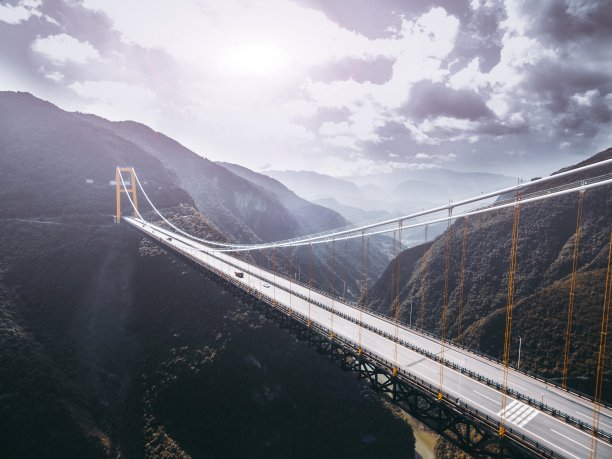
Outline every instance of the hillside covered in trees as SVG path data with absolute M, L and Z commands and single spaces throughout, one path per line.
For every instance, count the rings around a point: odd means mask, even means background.
M 6 458 L 77 457 L 81 458 L 208 457 L 237 457 L 249 450 L 251 457 L 331 457 L 339 451 L 354 457 L 381 454 L 390 457 L 410 457 L 415 447 L 411 428 L 382 405 L 377 397 L 350 375 L 346 375 L 277 326 L 266 321 L 206 277 L 148 243 L 126 225 L 114 224 L 114 170 L 117 165 L 135 166 L 157 207 L 186 229 L 214 239 L 261 240 L 298 235 L 298 221 L 274 194 L 199 156 L 166 137 L 136 123 L 114 124 L 94 116 L 66 112 L 29 94 L 0 92 L 0 389 L 1 457 Z M 338 213 L 317 206 L 310 209 L 322 217 L 316 222 L 330 227 L 344 222 Z M 197 182 L 190 170 L 203 174 Z
M 544 201 L 520 205 L 520 219 L 511 342 L 511 364 L 517 365 L 519 343 L 521 339 L 521 368 L 559 383 L 562 375 L 565 337 L 579 192 Z M 450 264 L 446 338 L 464 345 L 499 359 L 503 355 L 510 250 L 513 220 L 513 208 L 456 220 L 450 228 Z M 612 187 L 606 186 L 585 192 L 582 218 L 568 376 L 568 385 L 587 393 L 593 393 L 609 244 L 612 227 Z M 412 304 L 412 324 L 440 336 L 444 295 L 446 240 L 446 232 L 429 244 L 410 248 L 400 253 L 400 321 L 409 322 Z M 394 293 L 391 289 L 395 259 L 370 291 L 370 308 L 389 314 Z M 464 228 L 467 232 L 464 265 L 464 287 L 460 338 L 458 328 L 460 299 L 462 252 Z M 573 167 L 612 158 L 612 149 L 608 149 Z M 552 181 L 550 186 L 558 186 L 585 178 L 579 175 Z M 592 176 L 606 174 L 612 171 L 609 165 L 588 172 Z M 612 371 L 608 352 L 605 379 L 611 381 Z M 607 400 L 611 400 L 612 388 L 607 383 L 604 389 Z M 524 195 L 541 190 L 533 186 L 524 191 Z

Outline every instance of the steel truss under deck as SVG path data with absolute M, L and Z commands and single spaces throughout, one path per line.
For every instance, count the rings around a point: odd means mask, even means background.
M 325 355 L 334 363 L 344 370 L 354 372 L 359 379 L 367 381 L 372 389 L 389 397 L 391 401 L 428 427 L 470 455 L 480 458 L 561 457 L 544 445 L 533 441 L 522 434 L 509 428 L 503 438 L 498 435 L 499 421 L 474 409 L 455 397 L 445 393 L 441 401 L 437 398 L 440 388 L 402 370 L 394 374 L 394 364 L 363 350 L 359 351 L 356 345 L 337 336 L 327 328 L 311 321 L 301 314 L 259 295 L 257 291 L 248 291 L 238 286 L 232 277 L 211 267 L 204 267 L 188 253 L 167 245 L 161 241 L 147 234 L 147 238 L 157 243 L 161 242 L 166 249 L 196 268 L 206 277 L 228 291 L 268 319 L 290 332 L 294 337 L 315 347 L 318 353 Z

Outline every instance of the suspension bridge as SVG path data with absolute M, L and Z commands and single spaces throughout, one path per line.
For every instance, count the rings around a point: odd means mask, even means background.
M 124 221 L 147 237 L 205 272 L 300 338 L 311 343 L 346 370 L 353 371 L 418 419 L 475 457 L 513 457 L 520 456 L 581 458 L 612 457 L 612 409 L 601 402 L 612 281 L 611 276 L 612 236 L 611 232 L 602 314 L 599 347 L 595 353 L 597 366 L 595 395 L 591 397 L 571 391 L 567 386 L 567 375 L 582 207 L 585 191 L 612 184 L 612 174 L 587 176 L 612 162 L 607 160 L 515 186 L 393 219 L 270 243 L 238 244 L 203 239 L 189 234 L 172 223 L 152 203 L 132 167 L 116 168 L 116 222 Z M 521 206 L 573 193 L 579 196 L 566 336 L 562 385 L 556 385 L 517 369 L 509 362 L 517 246 Z M 454 220 L 497 211 L 510 208 L 514 214 L 509 262 L 503 360 L 496 361 L 447 339 L 445 325 L 449 300 L 450 228 Z M 399 322 L 400 281 L 391 286 L 393 314 L 389 317 L 367 310 L 367 273 L 363 268 L 368 238 L 382 234 L 393 234 L 396 254 L 402 250 L 402 231 L 438 223 L 446 224 L 445 243 L 444 301 L 440 336 L 430 335 L 418 327 Z M 361 240 L 360 296 L 357 303 L 312 287 L 312 246 L 333 244 L 350 239 Z M 308 248 L 308 282 L 300 281 L 275 269 L 275 256 L 282 248 Z M 163 223 L 156 224 L 144 219 L 138 207 L 138 189 Z M 240 254 L 271 252 L 272 269 L 252 262 Z M 134 216 L 122 217 L 122 195 L 127 195 Z M 400 259 L 397 255 L 392 263 L 399 281 Z M 566 184 L 557 185 L 561 178 Z

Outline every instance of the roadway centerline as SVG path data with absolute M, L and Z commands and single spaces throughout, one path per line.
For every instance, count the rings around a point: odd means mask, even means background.
M 480 392 L 475 389 L 473 389 L 474 392 L 487 399 L 491 401 L 500 405 L 501 405 L 501 402 L 498 401 L 491 398 L 484 394 Z
M 234 267 L 230 264 L 237 264 L 236 269 L 243 269 L 247 271 L 248 277 L 244 281 L 240 279 L 235 279 L 239 284 L 250 288 L 254 279 L 256 284 L 254 289 L 267 297 L 272 297 L 267 295 L 261 287 L 261 280 L 255 280 L 256 275 L 252 275 L 248 271 L 252 269 L 260 270 L 260 277 L 264 276 L 264 274 L 260 268 L 250 264 L 226 255 L 222 260 L 217 259 L 214 264 L 203 260 L 205 255 L 198 253 L 196 258 L 213 267 L 223 273 L 226 266 L 228 274 L 233 278 L 230 273 Z M 386 354 L 395 346 L 403 349 L 402 353 L 407 352 L 421 357 L 421 354 L 400 343 L 396 343 L 386 336 L 381 336 L 378 332 L 369 330 L 371 344 L 378 350 L 373 352 L 377 355 L 382 347 L 386 352 L 382 355 L 386 358 Z M 324 315 L 321 317 L 336 317 L 341 324 L 341 333 L 349 337 L 350 342 L 355 341 L 350 339 L 350 331 L 354 332 L 361 325 L 353 323 L 350 319 L 337 315 L 338 311 L 330 311 L 323 307 L 316 304 L 310 306 Z M 282 293 L 278 298 L 285 302 L 288 296 L 290 301 L 295 299 L 297 307 L 292 309 L 296 309 L 303 310 L 307 304 L 307 301 L 297 295 L 296 289 L 291 289 L 292 291 L 286 292 L 284 286 L 280 286 Z M 461 389 L 461 381 L 465 380 L 470 383 L 475 383 L 481 385 L 489 390 L 496 391 L 481 382 L 465 376 L 461 372 L 450 369 L 458 379 L 453 380 L 454 385 L 458 382 Z M 444 389 L 453 393 L 486 411 L 494 415 L 495 413 L 477 402 L 456 391 L 444 385 Z M 529 422 L 529 417 L 517 410 L 516 416 L 518 413 L 517 422 L 523 424 L 519 427 L 535 437 L 542 438 L 521 426 Z M 183 252 L 188 253 L 194 249 L 181 241 L 177 241 L 169 244 L 162 240 L 161 242 L 166 245 L 172 245 L 180 247 Z M 564 426 L 575 430 L 583 435 L 587 435 L 586 433 L 568 424 L 563 423 L 556 418 L 543 411 L 542 412 L 548 418 Z M 484 361 L 478 358 L 469 358 L 475 363 L 493 368 L 498 367 L 492 362 Z M 353 317 L 356 313 L 350 309 L 350 305 L 345 305 L 338 300 L 339 310 L 348 310 L 350 313 L 346 316 Z M 439 382 L 428 377 L 413 368 L 409 368 L 408 371 L 416 374 L 436 384 Z M 560 450 L 573 457 L 577 457 L 552 442 L 542 439 L 542 440 Z M 555 433 L 581 446 L 586 447 L 579 443 L 553 429 L 550 430 Z M 472 388 L 472 390 L 477 394 L 495 403 L 500 403 Z M 405 330 L 402 326 L 402 330 L 417 338 L 421 336 L 410 330 Z M 438 373 L 421 363 L 420 366 L 432 373 Z M 264 278 L 269 282 L 272 274 L 266 271 Z M 278 280 L 281 284 L 286 284 L 285 280 L 279 276 Z M 577 403 L 572 399 L 564 399 L 565 401 L 571 403 Z M 608 444 L 598 438 L 596 439 L 609 448 Z M 587 415 L 579 411 L 575 411 L 580 415 L 586 417 Z M 536 416 L 541 411 L 534 410 Z M 522 386 L 510 382 L 510 385 Z M 205 252 L 208 259 L 210 258 L 209 254 Z M 386 328 L 394 324 L 387 324 Z M 388 344 L 391 346 L 383 345 L 382 343 Z M 440 364 L 434 362 L 437 367 Z M 325 323 L 324 319 L 319 322 Z M 427 341 L 433 343 L 432 339 Z M 602 425 L 609 426 L 603 422 Z M 534 381 L 534 386 L 538 383 Z M 526 380 L 531 382 L 529 379 L 525 378 Z M 257 283 L 260 284 L 258 289 Z M 367 331 L 366 327 L 363 331 Z M 519 379 L 524 379 L 520 376 Z M 244 266 L 248 268 L 241 268 Z M 369 315 L 371 317 L 376 317 Z

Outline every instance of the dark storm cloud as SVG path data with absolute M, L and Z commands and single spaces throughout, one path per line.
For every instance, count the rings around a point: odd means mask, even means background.
M 524 88 L 527 92 L 538 95 L 538 99 L 553 113 L 559 113 L 564 112 L 570 108 L 572 95 L 597 88 L 602 98 L 612 90 L 612 71 L 608 73 L 598 70 L 591 70 L 566 66 L 561 62 L 550 60 L 542 60 L 538 65 L 532 69 L 525 79 Z
M 392 68 L 394 61 L 383 57 L 379 57 L 374 60 L 368 60 L 353 58 L 349 58 L 326 63 L 320 66 L 313 68 L 310 72 L 311 78 L 315 81 L 331 82 L 337 80 L 346 80 L 351 79 L 361 83 L 367 81 L 377 84 L 382 84 L 388 81 L 392 75 Z
M 536 12 L 533 30 L 536 34 L 546 36 L 557 42 L 567 42 L 584 39 L 604 39 L 612 37 L 612 4 L 607 0 L 592 0 L 581 4 L 574 2 L 577 8 L 571 8 L 571 2 L 556 1 L 529 2 L 524 6 L 530 14 Z
M 453 51 L 449 57 L 449 61 L 456 61 L 456 68 L 460 68 L 475 57 L 479 58 L 480 67 L 483 72 L 487 72 L 499 63 L 502 46 L 502 37 L 503 33 L 500 24 L 506 17 L 505 9 L 502 4 L 495 3 L 494 5 L 480 8 L 476 11 L 472 10 L 466 14 L 465 19 L 461 21 L 458 38 Z
M 428 81 L 423 81 L 414 85 L 410 92 L 409 102 L 403 107 L 402 112 L 407 115 L 419 120 L 441 116 L 454 117 L 452 118 L 475 120 L 494 117 L 492 111 L 488 108 L 480 95 L 474 92 L 466 90 L 456 90 L 448 87 L 441 83 L 432 83 Z

